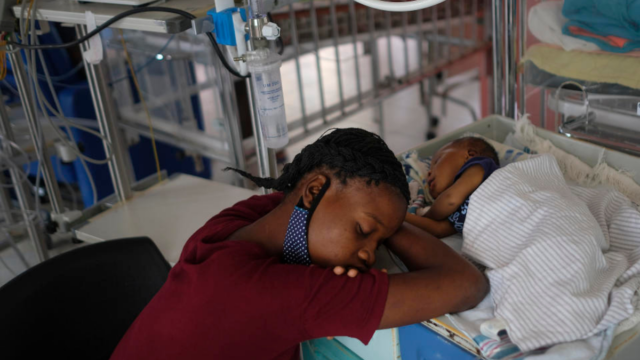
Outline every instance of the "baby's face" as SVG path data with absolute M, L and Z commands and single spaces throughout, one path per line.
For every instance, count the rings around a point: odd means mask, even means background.
M 430 170 L 428 174 L 428 178 L 429 192 L 434 199 L 437 197 L 454 183 L 455 177 L 467 160 L 471 157 L 468 150 L 459 146 L 454 146 L 450 144 L 442 148 L 433 156 Z

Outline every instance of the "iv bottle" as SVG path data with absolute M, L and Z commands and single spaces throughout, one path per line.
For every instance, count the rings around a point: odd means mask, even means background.
M 250 60 L 247 64 L 251 77 L 253 83 L 257 114 L 265 143 L 268 148 L 277 149 L 282 148 L 287 145 L 289 141 L 280 70 L 282 63 L 278 55 L 271 53 L 266 57 L 258 57 Z

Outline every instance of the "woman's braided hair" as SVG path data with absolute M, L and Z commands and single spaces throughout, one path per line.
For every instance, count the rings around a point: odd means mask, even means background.
M 408 202 L 410 198 L 408 184 L 401 164 L 383 140 L 377 135 L 362 129 L 353 128 L 333 129 L 328 131 L 315 142 L 307 146 L 294 158 L 292 162 L 284 166 L 282 173 L 277 179 L 256 177 L 241 170 L 230 168 L 224 169 L 234 171 L 254 182 L 258 186 L 287 193 L 293 190 L 304 175 L 318 168 L 325 168 L 335 172 L 334 174 L 342 183 L 346 183 L 347 179 L 358 178 L 365 179 L 368 185 L 373 183 L 377 186 L 382 182 L 396 188 Z

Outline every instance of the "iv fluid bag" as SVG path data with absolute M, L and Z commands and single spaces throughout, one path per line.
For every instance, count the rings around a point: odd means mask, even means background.
M 251 74 L 254 90 L 254 97 L 256 105 L 257 114 L 266 146 L 273 149 L 278 149 L 287 145 L 289 141 L 281 77 L 280 72 L 281 62 L 278 56 L 273 54 L 266 59 L 262 60 L 255 60 L 248 62 L 248 68 Z

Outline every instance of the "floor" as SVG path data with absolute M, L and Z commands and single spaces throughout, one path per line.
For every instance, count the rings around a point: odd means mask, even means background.
M 426 109 L 421 103 L 419 86 L 415 85 L 396 94 L 382 102 L 383 116 L 383 127 L 376 120 L 377 106 L 366 108 L 334 126 L 339 128 L 350 127 L 363 128 L 382 135 L 392 150 L 398 153 L 416 146 L 424 142 L 429 126 Z M 444 109 L 441 99 L 435 98 L 432 105 L 432 113 L 440 119 L 436 134 L 442 135 L 473 122 L 469 110 L 449 102 Z M 336 53 L 334 47 L 320 50 L 321 68 L 326 107 L 339 102 Z M 302 80 L 307 114 L 320 110 L 318 79 L 314 53 L 301 57 L 301 66 L 304 70 Z M 300 96 L 295 64 L 292 60 L 283 64 L 282 70 L 286 109 L 289 121 L 301 117 Z M 466 101 L 475 109 L 476 114 L 480 113 L 479 81 L 473 79 L 478 75 L 474 71 L 452 78 L 448 78 L 439 86 L 444 87 L 452 83 L 465 82 L 451 91 L 450 95 Z M 346 98 L 357 94 L 353 45 L 339 47 L 338 55 L 341 60 L 340 68 L 343 81 L 343 96 Z M 25 265 L 16 251 L 10 246 L 0 251 L 0 286 L 25 270 Z M 365 91 L 371 88 L 371 59 L 364 55 L 362 47 L 358 46 L 361 91 Z M 403 44 L 392 38 L 391 45 L 393 56 L 393 76 L 401 77 L 405 70 Z M 17 247 L 30 267 L 38 263 L 37 256 L 30 240 L 18 241 Z M 389 47 L 385 39 L 379 43 L 380 72 L 383 77 L 390 72 L 388 51 Z M 322 132 L 317 132 L 286 148 L 289 160 L 305 146 L 319 137 Z M 54 240 L 54 248 L 49 252 L 53 256 L 80 246 L 71 243 L 70 239 Z M 415 44 L 408 43 L 409 64 L 409 70 L 417 66 Z M 228 175 L 216 175 L 215 180 L 228 181 Z M 1 244 L 7 239 L 0 239 Z

